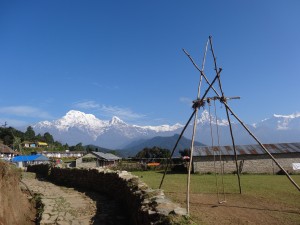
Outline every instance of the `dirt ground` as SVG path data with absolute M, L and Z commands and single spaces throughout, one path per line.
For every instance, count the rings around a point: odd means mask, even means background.
M 31 225 L 35 224 L 36 211 L 35 206 L 35 202 L 28 199 L 29 193 L 25 193 L 21 190 L 20 185 L 20 173 L 12 167 L 5 163 L 0 162 L 0 225 Z
M 190 212 L 192 220 L 197 224 L 218 225 L 225 225 L 234 224 L 245 225 L 243 224 L 252 225 L 262 224 L 267 225 L 300 225 L 300 209 L 296 207 L 290 207 L 283 203 L 266 202 L 266 201 L 258 198 L 254 198 L 245 194 L 226 194 L 226 203 L 218 204 L 218 200 L 216 194 L 192 194 L 190 197 Z M 168 193 L 172 198 L 185 203 L 184 194 L 180 197 L 174 193 Z M 294 201 L 300 201 L 300 195 L 299 198 Z

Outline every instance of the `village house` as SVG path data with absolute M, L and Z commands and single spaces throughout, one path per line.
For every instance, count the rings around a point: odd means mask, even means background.
M 2 159 L 6 161 L 10 161 L 15 155 L 19 155 L 17 154 L 19 153 L 13 150 L 9 147 L 8 146 L 1 143 L 0 144 L 0 159 Z
M 58 159 L 65 158 L 77 158 L 81 157 L 86 153 L 83 151 L 72 151 L 66 150 L 64 151 L 53 151 L 51 152 L 47 151 L 43 151 L 42 154 L 49 158 L 54 158 Z
M 22 147 L 27 148 L 35 148 L 48 147 L 48 143 L 44 142 L 35 142 L 29 141 L 25 141 L 21 143 Z
M 220 154 L 221 156 L 221 161 L 224 165 L 224 173 L 236 173 L 236 166 L 233 146 L 218 146 L 213 147 L 203 146 L 200 147 L 196 146 L 193 155 L 193 171 L 197 173 L 214 173 L 215 169 L 220 172 Z M 264 173 L 271 174 L 275 174 L 280 173 L 280 169 L 263 149 L 258 145 L 237 145 L 236 150 L 238 161 L 238 166 L 241 173 L 251 173 L 260 174 Z M 279 144 L 263 144 L 274 157 L 281 166 L 290 173 L 300 173 L 300 143 L 283 143 Z
M 29 165 L 35 165 L 40 164 L 47 163 L 51 160 L 50 159 L 43 155 L 37 154 L 35 155 L 27 155 L 17 156 L 12 159 L 12 162 L 17 165 L 18 168 L 23 168 L 28 166 Z
M 87 154 L 80 158 L 76 159 L 76 167 L 83 168 L 84 168 L 103 167 L 115 165 L 121 160 L 121 158 L 115 155 L 110 153 L 96 152 L 91 152 Z

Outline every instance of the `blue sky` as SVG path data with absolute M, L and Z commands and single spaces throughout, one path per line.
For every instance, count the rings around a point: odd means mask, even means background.
M 148 125 L 173 124 L 178 122 L 184 124 L 192 112 L 190 102 L 196 98 L 199 74 L 181 49 L 186 49 L 200 66 L 205 44 L 209 35 L 213 36 L 214 49 L 218 62 L 218 66 L 224 68 L 221 75 L 225 96 L 241 96 L 240 100 L 230 101 L 230 105 L 244 122 L 253 123 L 276 114 L 292 114 L 300 111 L 299 91 L 300 71 L 300 2 L 295 0 L 287 1 L 195 1 L 156 1 L 66 1 L 15 1 L 0 1 L 0 75 L 1 79 L 0 98 L 0 124 L 6 122 L 11 126 L 27 125 L 43 120 L 52 120 L 60 118 L 72 109 L 95 114 L 98 118 L 107 120 L 116 115 L 129 124 Z M 205 72 L 212 81 L 214 74 L 211 55 L 208 54 Z

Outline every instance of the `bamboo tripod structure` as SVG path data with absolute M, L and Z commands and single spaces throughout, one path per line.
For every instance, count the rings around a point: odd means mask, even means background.
M 218 68 L 212 42 L 212 36 L 209 36 L 208 40 L 205 47 L 205 51 L 202 63 L 202 68 L 200 69 L 186 50 L 182 49 L 194 66 L 200 73 L 200 78 L 199 82 L 197 95 L 197 99 L 193 101 L 193 111 L 177 140 L 169 158 L 160 184 L 159 189 L 161 189 L 162 185 L 168 169 L 170 165 L 171 159 L 181 138 L 192 119 L 194 117 L 193 133 L 192 134 L 190 159 L 188 169 L 187 187 L 186 198 L 186 203 L 187 215 L 189 215 L 190 209 L 189 202 L 190 204 L 190 178 L 193 160 L 194 144 L 196 132 L 198 112 L 199 108 L 204 106 L 206 99 L 207 94 L 212 90 L 217 96 L 213 97 L 221 102 L 225 107 L 227 119 L 228 121 L 231 139 L 234 152 L 234 156 L 238 181 L 240 195 L 242 192 L 240 177 L 240 173 L 238 163 L 238 159 L 235 144 L 235 142 L 232 130 L 232 126 L 230 118 L 229 113 L 237 120 L 248 133 L 270 157 L 278 167 L 282 170 L 293 185 L 300 191 L 300 188 L 294 180 L 290 176 L 287 172 L 277 161 L 261 142 L 258 139 L 248 128 L 229 106 L 227 103 L 227 99 L 235 99 L 240 97 L 235 97 L 229 98 L 225 97 L 222 86 L 220 75 L 222 68 Z M 204 72 L 204 68 L 208 46 L 209 44 L 214 63 L 214 69 L 216 74 L 212 82 L 210 82 Z M 209 86 L 205 91 L 200 99 L 201 87 L 203 78 Z M 220 94 L 213 85 L 217 82 L 218 83 L 218 87 L 221 94 Z

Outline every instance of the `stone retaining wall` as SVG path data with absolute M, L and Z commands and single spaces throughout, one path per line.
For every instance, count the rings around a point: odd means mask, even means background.
M 128 214 L 133 225 L 167 224 L 187 224 L 186 214 L 186 210 L 169 200 L 164 194 L 162 190 L 148 188 L 148 186 L 137 177 L 126 171 L 114 171 L 101 168 L 97 169 L 73 169 L 51 168 L 50 170 L 48 165 L 36 165 L 28 167 L 27 172 L 34 172 L 58 184 L 75 187 L 87 189 L 107 194 L 120 201 L 124 205 L 124 209 L 130 210 Z

